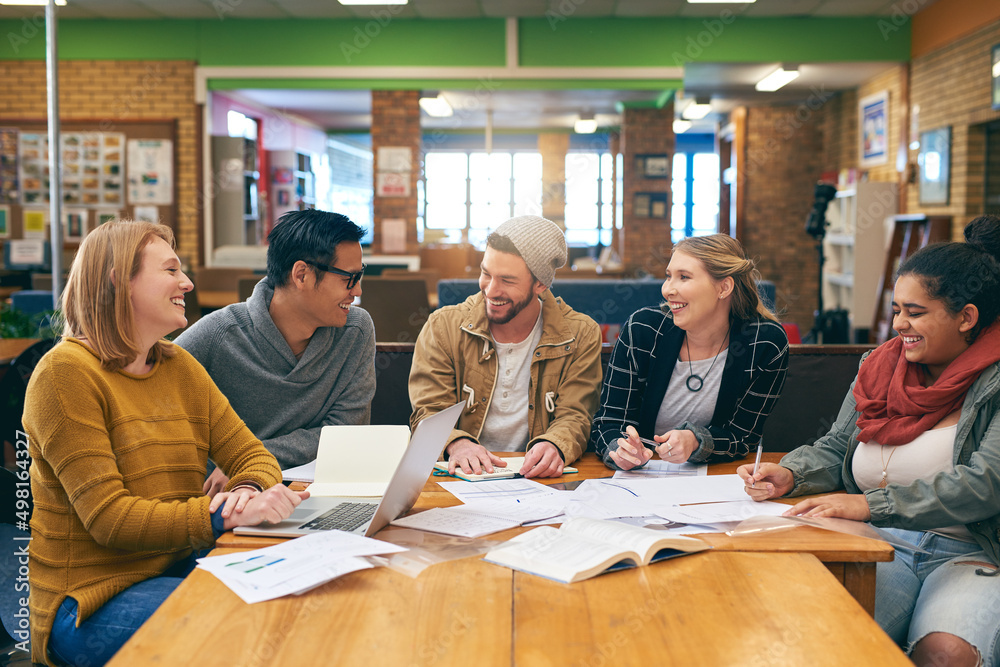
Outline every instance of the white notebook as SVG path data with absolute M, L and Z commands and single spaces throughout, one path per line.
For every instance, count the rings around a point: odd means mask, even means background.
M 338 425 L 324 427 L 321 432 L 315 468 L 315 481 L 307 488 L 311 495 L 319 497 L 335 496 L 379 497 L 383 495 L 408 445 L 410 434 L 409 427 L 402 425 Z

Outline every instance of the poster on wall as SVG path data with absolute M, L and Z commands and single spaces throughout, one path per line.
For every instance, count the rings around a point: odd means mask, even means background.
M 0 238 L 10 238 L 10 207 L 6 205 L 0 205 Z
M 14 128 L 0 128 L 0 204 L 14 203 L 18 197 L 18 130 Z
M 129 202 L 135 205 L 171 205 L 173 201 L 173 158 L 172 141 L 165 139 L 129 139 L 128 144 L 128 172 Z
M 862 169 L 888 163 L 889 91 L 882 91 L 876 94 L 866 97 L 859 101 L 859 162 Z
M 399 173 L 393 172 L 378 172 L 376 182 L 376 195 L 382 197 L 406 197 L 410 196 L 410 172 L 404 172 Z
M 124 133 L 71 132 L 62 134 L 60 140 L 61 148 L 63 202 L 72 206 L 120 205 L 124 203 Z M 21 132 L 19 136 L 18 169 L 21 188 L 21 202 L 25 205 L 43 205 L 49 203 L 49 189 L 48 138 L 45 134 L 34 132 Z
M 919 204 L 924 205 L 945 205 L 949 204 L 950 180 L 950 158 L 951 126 L 920 133 L 920 152 L 918 156 L 919 176 Z
M 88 232 L 89 210 L 84 208 L 79 208 L 71 209 L 67 208 L 62 211 L 64 239 L 69 242 L 80 242 Z
M 23 212 L 23 234 L 24 238 L 46 238 L 46 229 L 48 222 L 48 210 L 29 210 L 25 209 Z

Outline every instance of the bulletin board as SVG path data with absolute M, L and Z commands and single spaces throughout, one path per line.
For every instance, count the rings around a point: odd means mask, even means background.
M 176 120 L 82 120 L 62 121 L 63 201 L 62 205 L 64 248 L 74 252 L 84 236 L 102 222 L 116 216 L 149 219 L 153 217 L 177 231 L 177 161 Z M 1 120 L 0 125 L 0 207 L 6 211 L 6 234 L 0 233 L 0 240 L 39 237 L 50 238 L 48 193 L 49 187 L 47 122 L 43 119 Z M 132 170 L 127 159 L 139 156 L 145 163 Z M 158 166 L 162 179 L 156 183 Z

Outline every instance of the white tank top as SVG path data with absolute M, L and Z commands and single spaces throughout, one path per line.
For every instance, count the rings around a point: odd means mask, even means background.
M 953 459 L 957 425 L 925 431 L 908 444 L 893 446 L 885 446 L 874 443 L 859 443 L 852 460 L 852 469 L 856 483 L 862 491 L 878 488 L 885 471 L 886 484 L 908 485 L 919 479 L 929 480 L 938 473 L 952 471 L 954 467 Z M 964 525 L 937 528 L 929 531 L 964 541 L 974 542 L 973 537 Z

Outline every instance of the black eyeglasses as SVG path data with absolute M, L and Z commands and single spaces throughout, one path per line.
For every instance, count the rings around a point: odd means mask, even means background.
M 362 279 L 367 265 L 363 264 L 360 271 L 352 273 L 333 267 L 308 260 L 301 260 L 306 263 L 321 270 L 348 278 L 347 289 L 353 289 Z

